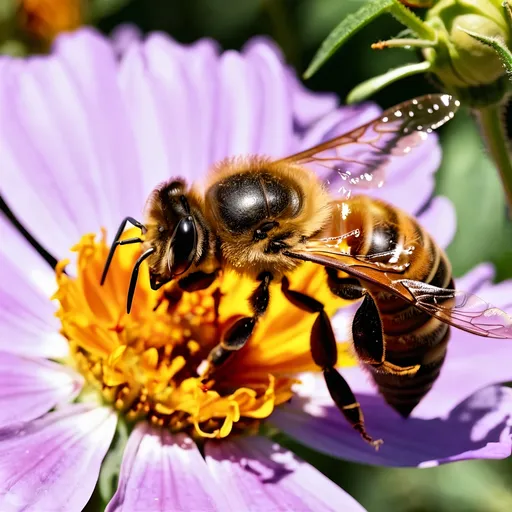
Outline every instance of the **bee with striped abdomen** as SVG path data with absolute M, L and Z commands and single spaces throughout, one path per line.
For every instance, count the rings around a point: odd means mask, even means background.
M 140 265 L 147 260 L 151 286 L 155 290 L 170 282 L 180 290 L 193 291 L 210 286 L 222 270 L 229 268 L 255 279 L 257 286 L 249 299 L 253 314 L 236 320 L 223 334 L 219 343 L 209 354 L 207 369 L 202 375 L 206 384 L 215 378 L 216 369 L 247 343 L 270 301 L 269 286 L 272 281 L 281 282 L 281 289 L 288 300 L 303 310 L 317 315 L 310 337 L 312 359 L 322 370 L 329 392 L 340 411 L 365 440 L 377 446 L 365 429 L 362 411 L 347 383 L 335 367 L 337 359 L 337 345 L 329 319 L 320 301 L 290 288 L 287 276 L 305 260 L 325 266 L 329 287 L 335 295 L 351 300 L 363 299 L 353 322 L 354 348 L 361 362 L 369 369 L 387 401 L 406 417 L 428 390 L 439 373 L 444 358 L 451 325 L 482 336 L 512 338 L 512 317 L 475 297 L 453 289 L 450 266 L 444 254 L 413 218 L 392 206 L 364 195 L 352 196 L 353 192 L 381 186 L 393 166 L 393 160 L 411 152 L 428 137 L 428 133 L 450 119 L 458 106 L 458 101 L 447 95 L 430 95 L 405 102 L 386 111 L 375 120 L 311 149 L 277 161 L 258 156 L 227 159 L 216 165 L 204 187 L 205 193 L 189 187 L 180 179 L 174 179 L 156 189 L 149 199 L 145 224 L 127 217 L 119 228 L 107 259 L 102 278 L 104 283 L 116 246 L 130 243 L 141 243 L 143 251 L 134 267 L 128 293 L 127 310 L 130 311 Z M 141 228 L 142 237 L 119 239 L 128 221 Z M 326 184 L 334 179 L 342 183 L 336 196 L 329 193 Z

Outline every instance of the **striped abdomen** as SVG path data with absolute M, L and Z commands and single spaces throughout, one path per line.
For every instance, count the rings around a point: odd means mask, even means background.
M 401 414 L 407 416 L 431 388 L 439 373 L 445 357 L 449 334 L 449 326 L 413 306 L 408 302 L 373 285 L 362 283 L 372 295 L 381 317 L 386 361 L 401 367 L 420 365 L 420 369 L 413 375 L 398 375 L 378 366 L 366 365 L 387 402 Z M 442 249 L 438 247 L 429 235 L 411 216 L 383 202 L 364 196 L 358 196 L 347 202 L 351 210 L 344 223 L 345 230 L 360 229 L 360 235 L 348 241 L 352 254 L 368 256 L 393 251 L 398 248 L 414 248 L 408 258 L 409 267 L 399 278 L 418 280 L 442 288 L 453 288 L 450 264 Z M 388 261 L 390 256 L 383 256 L 382 261 Z

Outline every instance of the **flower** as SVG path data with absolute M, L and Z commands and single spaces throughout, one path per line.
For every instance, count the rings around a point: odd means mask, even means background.
M 228 275 L 222 277 L 220 314 L 215 318 L 213 288 L 187 295 L 176 305 L 172 295 L 161 295 L 162 303 L 154 312 L 158 294 L 150 294 L 142 272 L 131 318 L 124 315 L 126 280 L 137 249 L 127 245 L 116 257 L 104 289 L 98 285 L 106 249 L 100 233 L 103 227 L 111 237 L 122 217 L 140 212 L 151 189 L 174 174 L 198 182 L 212 163 L 228 155 L 260 153 L 275 157 L 289 154 L 372 119 L 379 111 L 370 105 L 337 109 L 335 96 L 312 94 L 301 86 L 270 42 L 255 39 L 240 52 L 220 53 L 211 40 L 184 47 L 157 33 L 122 50 L 119 58 L 109 42 L 89 29 L 57 38 L 52 55 L 22 60 L 0 59 L 0 151 L 3 156 L 2 193 L 21 223 L 60 260 L 72 257 L 64 275 L 61 262 L 56 275 L 8 222 L 0 218 L 2 237 L 0 295 L 2 318 L 0 331 L 0 510 L 82 510 L 93 491 L 117 426 L 135 420 L 123 456 L 118 486 L 106 510 L 269 510 L 278 506 L 293 510 L 361 510 L 361 506 L 319 472 L 263 435 L 255 435 L 261 421 L 267 421 L 312 447 L 356 460 L 398 465 L 416 465 L 457 458 L 507 456 L 510 452 L 510 434 L 506 422 L 512 403 L 507 390 L 494 384 L 510 379 L 512 344 L 454 332 L 444 374 L 409 422 L 387 409 L 356 367 L 345 369 L 364 407 L 371 431 L 382 432 L 386 443 L 378 454 L 337 418 L 315 374 L 309 351 L 308 330 L 313 320 L 276 297 L 253 337 L 219 383 L 227 389 L 200 390 L 188 366 L 204 343 L 217 339 L 219 327 L 243 309 L 252 284 Z M 417 215 L 442 246 L 448 245 L 456 225 L 451 205 L 445 198 L 431 198 L 441 150 L 432 136 L 419 150 L 399 160 L 387 185 L 374 193 Z M 464 285 L 504 307 L 512 283 L 493 286 L 488 282 L 492 271 L 486 264 L 467 276 Z M 321 268 L 305 265 L 292 279 L 292 287 L 322 296 L 332 314 L 342 303 L 327 296 Z M 346 307 L 333 320 L 342 340 L 349 320 Z M 480 366 L 468 385 L 469 359 L 476 354 Z M 339 363 L 346 367 L 351 357 L 342 349 Z M 293 391 L 297 376 L 303 381 L 296 396 Z M 493 395 L 476 404 L 481 392 Z

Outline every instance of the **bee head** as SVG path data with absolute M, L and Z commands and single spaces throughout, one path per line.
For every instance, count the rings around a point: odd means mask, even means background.
M 147 244 L 155 250 L 149 261 L 151 273 L 160 280 L 169 280 L 184 274 L 196 259 L 198 248 L 198 230 L 194 212 L 189 203 L 185 184 L 180 180 L 173 180 L 162 185 L 154 191 L 147 204 L 148 230 L 146 237 Z

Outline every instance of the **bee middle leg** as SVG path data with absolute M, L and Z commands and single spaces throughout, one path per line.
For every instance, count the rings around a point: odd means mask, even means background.
M 214 370 L 225 363 L 233 353 L 239 350 L 245 346 L 253 332 L 258 319 L 266 312 L 270 299 L 269 286 L 273 278 L 271 272 L 264 272 L 259 275 L 257 279 L 260 283 L 251 295 L 249 300 L 251 308 L 253 312 L 253 316 L 240 318 L 223 333 L 220 343 L 212 349 L 208 357 L 208 366 L 202 377 L 204 382 L 207 382 Z
M 376 448 L 381 444 L 383 440 L 375 440 L 367 433 L 364 422 L 364 418 L 362 410 L 347 382 L 335 367 L 338 355 L 337 344 L 330 320 L 321 302 L 305 294 L 289 289 L 289 281 L 285 276 L 282 281 L 282 291 L 286 298 L 293 304 L 306 312 L 318 314 L 311 331 L 310 338 L 310 347 L 313 360 L 322 370 L 328 390 L 335 404 L 353 428 L 360 434 L 362 438 Z
M 346 277 L 339 277 L 337 271 L 332 269 L 326 269 L 328 276 L 328 284 L 332 292 L 341 298 L 348 300 L 355 300 L 364 298 L 355 315 L 352 324 L 352 334 L 354 347 L 360 361 L 369 365 L 378 370 L 399 375 L 414 375 L 419 369 L 419 365 L 402 367 L 387 361 L 385 357 L 385 343 L 380 314 L 373 298 L 359 283 L 357 279 Z

